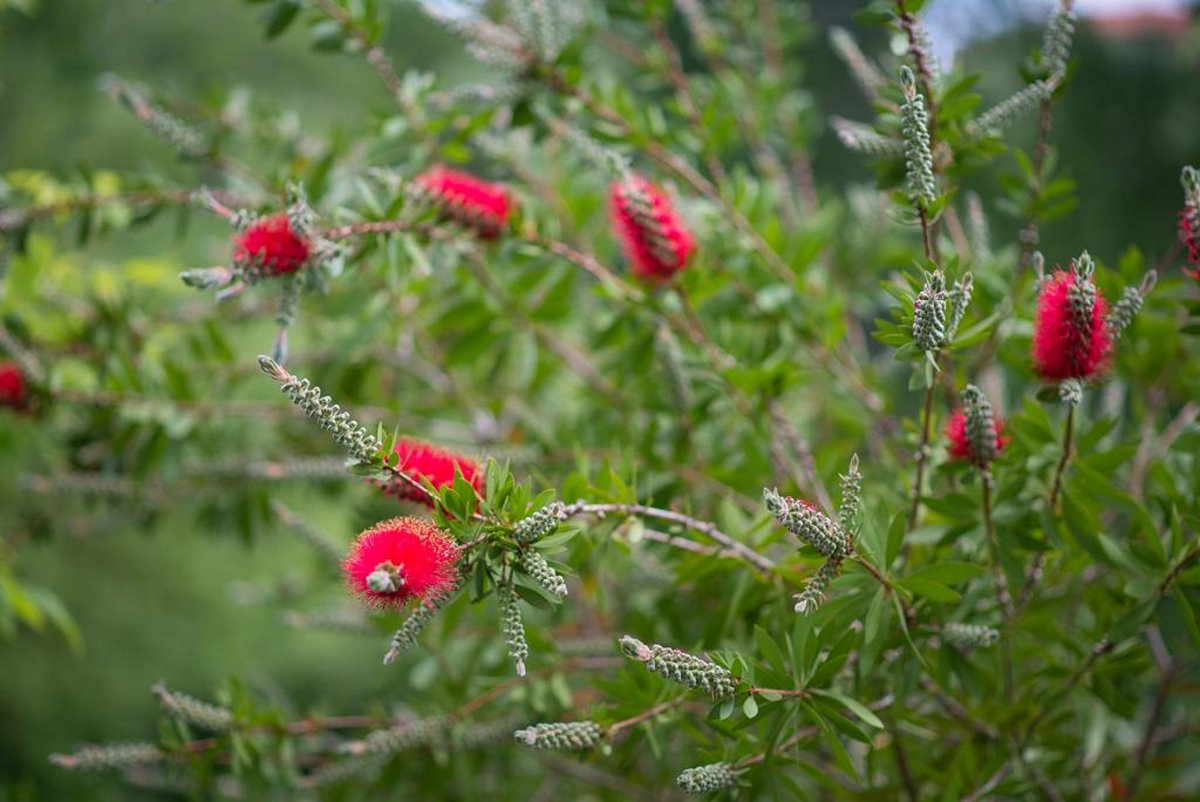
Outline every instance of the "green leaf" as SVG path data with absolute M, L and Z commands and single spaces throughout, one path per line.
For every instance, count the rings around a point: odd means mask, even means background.
M 936 602 L 954 602 L 961 599 L 961 594 L 944 584 L 926 579 L 918 578 L 910 578 L 897 583 L 902 587 L 917 595 L 922 596 Z
M 983 566 L 971 563 L 951 561 L 938 561 L 931 565 L 925 566 L 916 570 L 910 575 L 909 580 L 927 580 L 944 584 L 956 584 L 982 575 L 987 571 Z
M 820 689 L 813 689 L 811 693 L 832 699 L 848 709 L 870 726 L 880 729 L 884 728 L 883 722 L 867 707 L 856 700 L 835 691 Z
M 744 715 L 751 720 L 756 717 L 758 713 L 758 705 L 753 695 L 749 695 L 744 701 L 742 707 Z

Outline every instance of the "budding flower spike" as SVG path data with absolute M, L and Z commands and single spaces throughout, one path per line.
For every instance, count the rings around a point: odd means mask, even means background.
M 417 176 L 413 182 L 412 196 L 430 203 L 443 218 L 453 220 L 473 230 L 482 238 L 488 240 L 497 239 L 508 222 L 514 203 L 507 188 L 502 185 L 485 181 L 467 173 L 454 170 L 438 165 Z
M 677 776 L 676 781 L 679 788 L 685 793 L 691 795 L 700 795 L 727 788 L 736 786 L 738 778 L 740 772 L 727 762 L 720 762 L 686 769 Z
M 537 749 L 580 750 L 591 748 L 600 743 L 603 737 L 603 730 L 596 722 L 587 720 L 569 722 L 541 723 L 516 731 L 512 734 L 518 742 Z
M 610 210 L 615 231 L 630 262 L 633 274 L 643 279 L 659 282 L 665 282 L 684 269 L 696 247 L 693 237 L 665 194 L 640 175 L 632 173 L 613 184 L 610 191 Z
M 413 438 L 399 438 L 392 449 L 398 458 L 396 469 L 419 483 L 429 483 L 437 492 L 453 485 L 457 472 L 480 493 L 483 489 L 484 471 L 477 461 L 467 456 Z M 410 482 L 394 479 L 380 485 L 384 491 L 399 498 L 432 507 L 434 503 L 434 497 L 422 492 Z
M 428 521 L 411 518 L 399 517 L 378 523 L 358 536 L 343 564 L 347 588 L 370 607 L 400 609 L 411 599 L 421 600 L 439 598 L 456 585 L 459 547 L 447 534 Z
M 1073 262 L 1069 271 L 1057 271 L 1043 284 L 1038 300 L 1033 346 L 1034 371 L 1044 380 L 1059 382 L 1069 379 L 1089 380 L 1095 378 L 1102 370 L 1110 353 L 1112 338 L 1106 319 L 1107 303 L 1093 281 L 1094 265 L 1086 251 Z
M 962 394 L 963 407 L 953 412 L 946 426 L 946 436 L 949 443 L 949 454 L 952 460 L 969 462 L 982 469 L 987 469 L 992 461 L 1005 449 L 1008 439 L 1003 433 L 1003 421 L 994 418 L 990 403 L 979 388 L 969 384 Z
M 735 695 L 736 681 L 730 671 L 716 664 L 678 649 L 657 644 L 648 645 L 630 636 L 623 636 L 619 643 L 624 654 L 635 661 L 645 663 L 646 669 L 667 679 L 704 692 L 711 698 L 718 699 Z

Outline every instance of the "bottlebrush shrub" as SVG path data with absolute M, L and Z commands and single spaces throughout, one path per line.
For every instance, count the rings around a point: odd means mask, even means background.
M 162 137 L 187 163 L 133 175 L 93 168 L 68 179 L 30 170 L 3 176 L 0 230 L 11 265 L 0 299 L 0 346 L 49 402 L 44 420 L 0 414 L 0 624 L 6 676 L 44 675 L 51 643 L 30 643 L 37 629 L 123 647 L 54 655 L 54 710 L 81 710 L 75 732 L 28 715 L 26 685 L 0 682 L 0 703 L 19 738 L 4 759 L 53 799 L 124 792 L 61 770 L 105 769 L 112 780 L 199 798 L 428 799 L 661 799 L 684 793 L 743 799 L 1094 799 L 1182 799 L 1200 796 L 1188 759 L 1198 750 L 1200 506 L 1195 488 L 1199 365 L 1186 316 L 1198 303 L 1172 216 L 1145 249 L 1070 258 L 1048 235 L 1075 199 L 1058 103 L 1090 64 L 1072 55 L 1073 15 L 1060 6 L 1037 53 L 985 81 L 932 60 L 916 2 L 872 2 L 864 15 L 895 48 L 865 53 L 850 30 L 829 33 L 874 118 L 834 122 L 841 141 L 877 173 L 877 186 L 837 186 L 811 139 L 823 127 L 804 61 L 821 29 L 800 2 L 560 3 L 418 4 L 481 62 L 482 84 L 452 84 L 398 67 L 382 33 L 417 4 L 282 1 L 258 5 L 272 34 L 307 25 L 319 49 L 358 59 L 371 95 L 328 130 L 258 97 L 173 98 L 111 80 L 104 85 L 130 112 L 130 134 Z M 221 303 L 163 279 L 165 250 L 132 223 L 199 207 L 207 225 L 180 228 L 183 247 L 225 263 L 184 274 Z M 152 670 L 164 722 L 130 742 L 154 703 L 130 711 L 124 687 L 95 695 L 93 678 L 145 677 Z M 436 166 L 464 162 L 510 179 L 520 218 L 486 188 Z M 245 558 L 213 557 L 211 531 L 243 539 Z M 1027 81 L 1008 99 L 973 94 L 1020 73 Z M 1068 269 L 1043 276 L 1041 248 Z M 129 270 L 110 267 L 116 247 L 130 254 Z

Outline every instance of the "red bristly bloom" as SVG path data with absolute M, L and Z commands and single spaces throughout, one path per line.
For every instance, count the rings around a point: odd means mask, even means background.
M 436 206 L 443 216 L 454 220 L 474 230 L 484 239 L 497 239 L 507 223 L 513 202 L 508 189 L 502 185 L 485 181 L 463 172 L 453 170 L 439 165 L 414 178 L 414 184 L 420 189 L 423 196 Z
M 259 268 L 269 275 L 280 275 L 296 272 L 310 257 L 310 244 L 293 231 L 287 214 L 281 213 L 276 215 L 260 219 L 253 223 L 235 240 L 234 262 Z
M 400 608 L 410 599 L 429 599 L 449 591 L 457 581 L 457 563 L 460 552 L 459 546 L 443 531 L 427 520 L 399 517 L 381 522 L 360 534 L 342 565 L 349 590 L 370 606 L 380 608 Z
M 953 412 L 946 425 L 945 435 L 949 443 L 948 453 L 951 459 L 957 461 L 968 461 L 979 466 L 980 462 L 973 457 L 967 436 L 965 415 L 961 409 Z M 1010 439 L 1003 434 L 1004 425 L 1003 421 L 997 418 L 995 422 L 996 448 L 997 455 L 1003 451 Z
M 1069 379 L 1088 379 L 1094 377 L 1103 367 L 1111 346 L 1111 336 L 1106 322 L 1107 304 L 1097 287 L 1090 321 L 1083 325 L 1073 317 L 1070 297 L 1072 289 L 1079 278 L 1075 272 L 1059 271 L 1046 281 L 1039 296 L 1033 344 L 1033 358 L 1035 371 L 1043 379 L 1054 381 Z
M 612 184 L 610 195 L 610 211 L 616 233 L 637 277 L 654 281 L 666 281 L 685 268 L 696 246 L 693 238 L 664 193 L 641 176 L 632 175 L 626 180 Z
M 24 376 L 19 366 L 13 362 L 2 362 L 0 366 L 0 406 L 6 406 L 21 409 L 24 405 L 27 389 Z
M 1200 211 L 1189 203 L 1178 213 L 1178 224 L 1179 238 L 1186 248 L 1187 258 L 1193 269 L 1184 269 L 1184 273 L 1196 279 L 1200 279 Z
M 474 459 L 434 445 L 414 439 L 403 438 L 396 441 L 394 452 L 400 457 L 395 468 L 420 483 L 430 483 L 437 491 L 452 486 L 457 472 L 478 491 L 483 492 L 483 470 Z M 427 494 L 421 492 L 402 480 L 396 479 L 383 486 L 384 490 L 401 498 L 433 506 L 433 502 Z

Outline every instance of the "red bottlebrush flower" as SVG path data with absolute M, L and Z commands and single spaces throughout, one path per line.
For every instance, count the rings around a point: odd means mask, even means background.
M 22 408 L 26 399 L 27 388 L 24 376 L 19 366 L 13 362 L 2 362 L 0 366 L 0 406 L 6 406 L 14 408 Z
M 483 489 L 483 470 L 474 459 L 415 439 L 403 438 L 395 442 L 394 451 L 399 457 L 396 468 L 419 482 L 426 481 L 438 490 L 451 486 L 457 472 L 479 492 Z M 385 491 L 405 499 L 433 506 L 430 497 L 398 479 L 384 486 Z
M 616 233 L 631 264 L 633 273 L 641 278 L 656 281 L 666 281 L 685 268 L 688 261 L 696 246 L 693 238 L 664 193 L 641 176 L 631 175 L 627 180 L 613 184 L 610 193 L 610 211 Z
M 463 172 L 453 170 L 439 165 L 417 176 L 413 181 L 422 196 L 434 204 L 442 215 L 474 230 L 484 239 L 496 239 L 507 224 L 513 201 L 507 188 L 502 185 L 485 181 Z
M 343 565 L 347 585 L 350 591 L 371 606 L 381 608 L 400 608 L 410 599 L 430 599 L 450 590 L 456 583 L 459 546 L 443 531 L 430 522 L 413 518 L 399 517 L 381 522 L 361 533 L 352 545 Z
M 957 461 L 967 461 L 979 465 L 980 461 L 973 457 L 967 434 L 965 413 L 960 409 L 953 412 L 946 425 L 945 435 L 949 443 L 948 453 L 951 459 Z M 1002 420 L 995 419 L 996 454 L 1001 453 L 1009 441 L 1008 437 L 1003 433 L 1004 425 Z
M 1095 295 L 1090 317 L 1081 321 L 1072 309 L 1072 294 L 1080 278 L 1075 272 L 1059 271 L 1045 283 L 1039 296 L 1033 347 L 1034 370 L 1044 379 L 1054 381 L 1092 378 L 1101 370 L 1111 347 L 1111 336 L 1106 322 L 1107 304 L 1098 288 L 1094 288 Z
M 1193 269 L 1184 269 L 1184 273 L 1196 279 L 1200 279 L 1200 211 L 1188 203 L 1178 214 L 1178 224 L 1179 238 L 1186 248 L 1187 258 Z
M 282 213 L 257 220 L 235 240 L 234 262 L 261 268 L 269 275 L 280 275 L 296 272 L 310 257 L 310 244 L 293 231 L 287 214 Z

